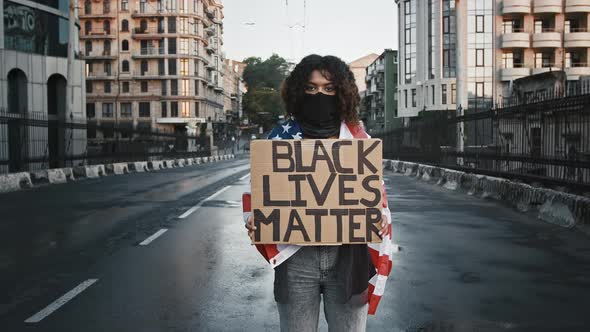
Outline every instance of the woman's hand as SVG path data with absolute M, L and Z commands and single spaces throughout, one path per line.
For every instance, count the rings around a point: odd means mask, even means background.
M 378 235 L 382 237 L 387 234 L 389 230 L 389 225 L 387 221 L 387 217 L 384 213 L 382 216 L 381 228 Z
M 245 225 L 245 226 L 248 230 L 249 237 L 252 239 L 253 239 L 254 232 L 256 229 L 255 225 L 254 227 L 253 214 L 250 214 L 249 218 L 248 216 L 248 221 Z

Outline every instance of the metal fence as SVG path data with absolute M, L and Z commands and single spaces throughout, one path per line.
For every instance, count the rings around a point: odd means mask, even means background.
M 527 96 L 526 100 L 511 100 L 502 107 L 498 106 L 488 111 L 475 113 L 469 113 L 457 118 L 455 111 L 423 112 L 420 117 L 406 119 L 402 127 L 394 130 L 373 135 L 384 140 L 384 157 L 388 158 L 418 162 L 471 172 L 522 180 L 526 182 L 539 183 L 548 186 L 564 186 L 575 192 L 590 192 L 590 88 L 582 88 L 577 91 L 551 91 L 540 94 Z M 463 152 L 457 149 L 457 137 L 463 138 L 464 146 Z
M 205 135 L 192 136 L 182 132 L 167 132 L 154 129 L 148 121 L 143 123 L 104 121 L 87 121 L 83 119 L 60 119 L 54 116 L 40 113 L 16 113 L 0 112 L 0 174 L 24 171 L 31 171 L 43 169 L 108 163 L 195 157 L 211 155 L 210 137 Z

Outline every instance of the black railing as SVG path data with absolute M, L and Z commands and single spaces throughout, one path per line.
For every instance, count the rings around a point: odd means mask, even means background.
M 87 121 L 76 119 L 59 119 L 55 116 L 37 113 L 8 113 L 0 111 L 0 133 L 5 131 L 9 135 L 0 135 L 0 174 L 63 167 L 109 163 L 211 156 L 210 138 L 205 135 L 194 136 L 181 132 L 170 132 L 158 130 L 151 127 L 151 122 L 140 122 L 134 126 L 131 119 L 116 121 L 110 119 L 99 122 L 92 119 Z
M 498 107 L 484 112 L 472 113 L 468 111 L 462 117 L 457 117 L 454 111 L 424 112 L 418 117 L 406 119 L 397 129 L 372 135 L 384 141 L 384 158 L 413 161 L 472 172 L 522 180 L 531 183 L 538 183 L 548 186 L 566 187 L 573 191 L 584 193 L 590 192 L 590 90 L 583 86 L 575 93 L 564 91 L 551 91 L 529 100 L 513 100 L 506 102 L 505 107 Z M 457 136 L 463 140 L 463 152 L 457 148 Z

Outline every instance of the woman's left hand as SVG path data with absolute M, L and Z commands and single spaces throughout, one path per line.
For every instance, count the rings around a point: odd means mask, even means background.
M 384 235 L 388 234 L 389 229 L 389 225 L 387 221 L 387 217 L 386 215 L 382 215 L 381 228 L 379 231 L 379 236 L 383 237 Z

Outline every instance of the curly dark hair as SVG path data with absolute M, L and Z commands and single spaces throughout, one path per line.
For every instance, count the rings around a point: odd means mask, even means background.
M 339 58 L 334 56 L 322 56 L 314 54 L 305 57 L 298 63 L 290 74 L 284 81 L 282 87 L 281 95 L 286 107 L 287 116 L 296 116 L 301 108 L 305 91 L 305 87 L 313 71 L 318 70 L 327 78 L 331 80 L 335 87 L 342 120 L 349 124 L 358 125 L 359 121 L 357 112 L 357 108 L 360 103 L 360 98 L 354 75 L 347 64 Z

